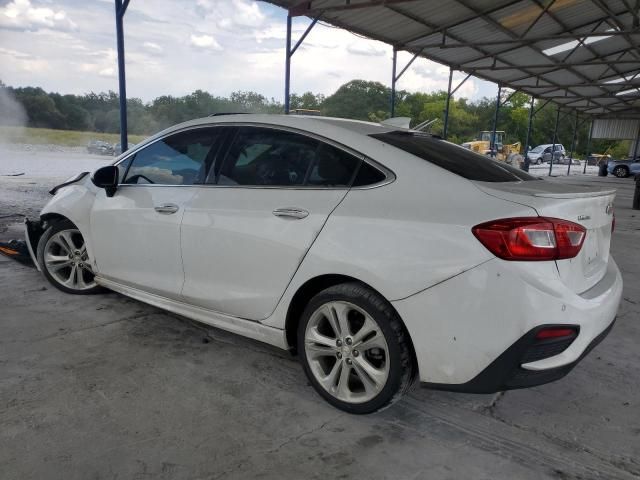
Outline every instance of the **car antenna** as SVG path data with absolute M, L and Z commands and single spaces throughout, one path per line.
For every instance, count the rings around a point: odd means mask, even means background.
M 429 130 L 432 124 L 438 120 L 437 118 L 434 119 L 425 121 L 419 124 L 413 128 L 413 130 L 420 131 L 425 131 L 425 129 Z

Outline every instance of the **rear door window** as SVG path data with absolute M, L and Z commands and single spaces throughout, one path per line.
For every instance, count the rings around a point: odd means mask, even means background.
M 465 148 L 426 134 L 410 132 L 389 132 L 378 134 L 374 134 L 370 136 L 436 165 L 464 178 L 475 181 L 494 182 L 507 182 L 536 180 L 537 178 L 504 163 L 496 161 Z
M 260 186 L 295 186 L 303 184 L 315 160 L 319 144 L 317 140 L 291 132 L 279 130 L 255 127 L 241 127 L 238 132 L 226 155 L 217 178 L 217 183 L 221 185 Z
M 351 185 L 361 163 L 362 159 L 334 146 L 313 138 L 294 132 L 262 127 L 240 127 L 217 174 L 217 185 L 296 187 L 321 187 L 336 188 L 347 187 Z

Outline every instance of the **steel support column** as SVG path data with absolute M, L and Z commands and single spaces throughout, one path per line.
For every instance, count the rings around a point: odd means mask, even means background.
M 640 137 L 640 119 L 639 121 L 639 126 L 635 141 L 633 154 L 631 158 L 633 159 L 631 160 L 635 160 L 638 154 L 639 149 Z
M 528 156 L 528 152 L 530 145 L 531 136 L 532 130 L 532 123 L 534 116 L 534 107 L 535 99 L 532 95 L 530 103 L 530 108 L 528 122 L 528 127 L 527 131 L 525 144 L 524 151 L 525 158 L 524 159 L 524 170 L 529 171 L 530 160 Z
M 577 137 L 578 125 L 578 112 L 576 109 L 575 115 L 575 119 L 574 130 L 572 139 L 572 143 L 570 149 L 569 158 L 569 162 L 567 170 L 567 177 L 568 175 L 569 177 L 571 168 L 576 141 Z
M 448 84 L 447 97 L 444 115 L 444 119 L 443 138 L 446 140 L 448 137 L 448 125 L 449 121 L 450 101 L 453 96 L 462 85 L 470 78 L 471 74 L 467 74 L 465 78 L 452 90 L 451 91 L 453 75 L 453 70 L 454 69 L 450 68 L 449 80 Z
M 117 45 L 117 53 L 119 88 L 120 132 L 121 151 L 125 152 L 128 148 L 127 104 L 126 87 L 124 40 L 123 19 L 130 0 L 115 0 L 116 27 Z
M 585 175 L 588 162 L 588 158 L 590 154 L 591 143 L 594 125 L 594 121 L 592 119 L 591 122 L 588 137 L 586 149 L 586 156 L 585 163 L 583 169 L 583 175 L 584 173 Z
M 396 74 L 397 70 L 397 49 L 394 45 L 393 52 L 393 56 L 391 90 L 391 117 L 395 116 L 396 92 L 396 86 L 397 82 L 419 56 L 421 52 L 416 53 L 400 72 Z
M 284 104 L 284 113 L 289 115 L 290 105 L 290 82 L 291 50 L 291 39 L 292 21 L 292 17 L 288 13 L 286 23 L 286 42 L 285 53 L 286 57 L 285 62 L 285 81 Z
M 501 97 L 502 87 L 499 83 L 498 88 L 494 118 L 492 134 L 491 140 L 490 144 L 491 156 L 495 158 L 497 153 L 496 148 L 495 139 L 496 141 L 496 134 L 497 126 L 499 111 L 501 103 Z
M 390 101 L 390 116 L 393 118 L 395 115 L 396 93 L 396 84 L 397 78 L 396 74 L 397 66 L 397 49 L 394 45 L 393 49 L 392 68 L 391 96 Z
M 286 57 L 285 62 L 285 87 L 284 106 L 285 114 L 290 113 L 290 90 L 291 68 L 291 58 L 320 18 L 320 15 L 315 17 L 300 38 L 292 48 L 291 44 L 292 22 L 292 16 L 289 12 L 287 16 L 286 37 L 286 44 L 285 53 Z
M 451 96 L 451 92 L 453 73 L 453 69 L 450 67 L 449 77 L 448 82 L 447 97 L 445 107 L 444 115 L 443 138 L 446 140 L 448 136 L 448 128 L 449 112 Z
M 557 137 L 557 130 L 559 122 L 560 116 L 560 106 L 557 107 L 557 112 L 554 130 L 551 154 L 550 164 L 548 176 L 552 175 L 553 162 L 554 158 L 556 141 Z

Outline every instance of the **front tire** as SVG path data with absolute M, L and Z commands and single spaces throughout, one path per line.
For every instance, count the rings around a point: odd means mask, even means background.
M 374 291 L 359 283 L 345 283 L 325 289 L 312 298 L 304 312 L 298 330 L 298 350 L 305 373 L 316 391 L 332 405 L 346 412 L 357 414 L 367 414 L 383 409 L 398 400 L 412 385 L 415 379 L 416 368 L 410 340 L 397 314 L 386 300 Z
M 83 236 L 75 225 L 66 219 L 51 224 L 45 231 L 39 241 L 37 251 L 37 259 L 42 272 L 49 282 L 55 287 L 64 292 L 72 294 L 93 294 L 103 292 L 103 288 L 96 284 L 93 272 Z
M 619 166 L 614 168 L 613 173 L 616 177 L 620 178 L 624 178 L 628 176 L 629 174 L 628 170 L 624 167 L 623 166 Z

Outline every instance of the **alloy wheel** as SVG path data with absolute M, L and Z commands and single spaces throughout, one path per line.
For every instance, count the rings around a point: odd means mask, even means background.
M 94 273 L 91 267 L 83 237 L 78 229 L 66 229 L 53 234 L 48 240 L 44 249 L 44 266 L 56 282 L 70 289 L 80 291 L 91 289 L 95 287 Z
M 329 394 L 342 401 L 352 403 L 364 403 L 376 397 L 384 387 L 389 377 L 389 349 L 383 333 L 376 321 L 364 310 L 351 303 L 342 301 L 334 301 L 323 304 L 312 314 L 306 328 L 304 337 L 306 358 L 312 374 L 317 381 Z

